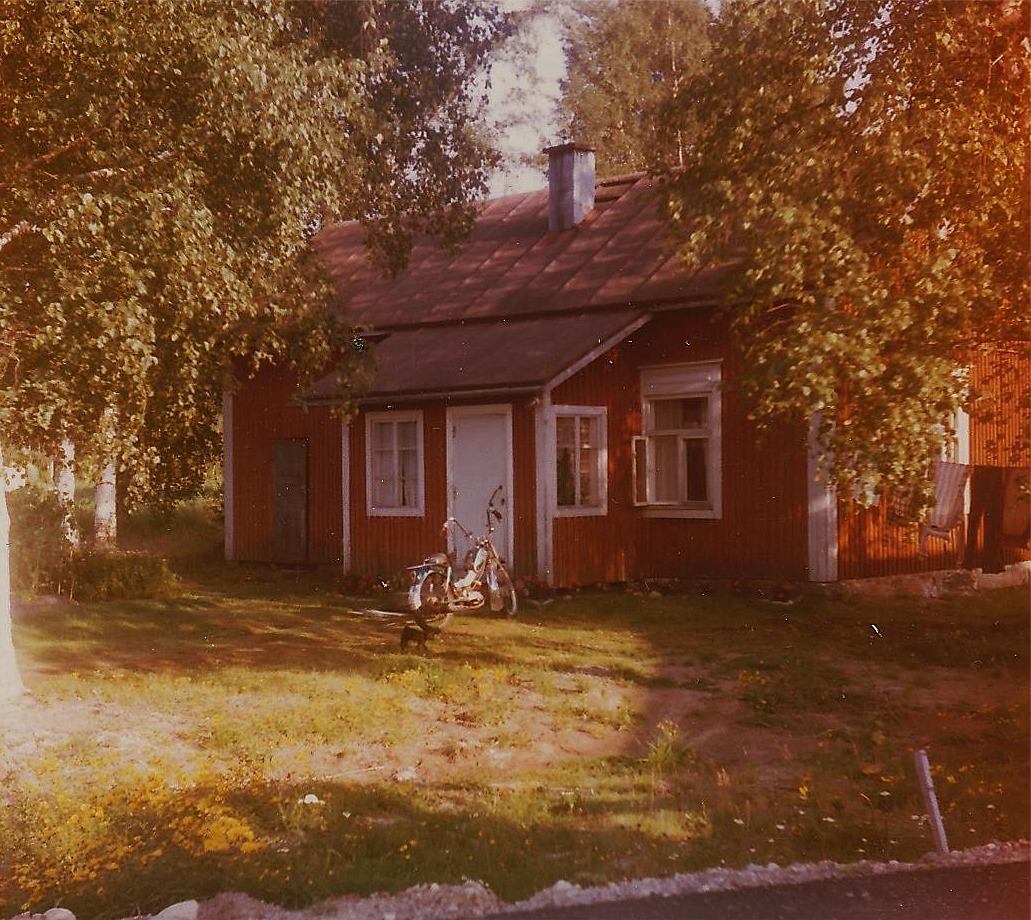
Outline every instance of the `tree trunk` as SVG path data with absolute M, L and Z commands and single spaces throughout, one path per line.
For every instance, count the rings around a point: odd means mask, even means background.
M 80 541 L 75 519 L 74 502 L 76 485 L 74 465 L 75 450 L 73 444 L 65 438 L 62 443 L 57 463 L 57 473 L 56 480 L 58 501 L 62 512 L 62 532 L 65 539 L 71 547 L 77 547 Z
M 10 519 L 7 500 L 6 473 L 3 466 L 2 448 L 0 448 L 0 703 L 11 701 L 23 694 L 25 690 L 17 664 L 13 639 L 12 606 L 10 568 Z
M 116 464 L 113 460 L 103 468 L 100 479 L 95 489 L 95 510 L 94 523 L 96 544 L 100 546 L 115 546 L 117 539 L 117 500 L 116 477 Z

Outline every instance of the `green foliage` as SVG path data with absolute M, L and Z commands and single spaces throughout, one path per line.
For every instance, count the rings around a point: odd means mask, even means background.
M 671 720 L 664 720 L 657 727 L 657 737 L 648 745 L 648 752 L 643 761 L 644 766 L 660 781 L 683 761 L 686 753 L 679 739 L 679 726 Z
M 144 553 L 94 549 L 76 553 L 73 559 L 74 595 L 75 599 L 87 602 L 154 598 L 166 594 L 176 582 L 163 558 Z
M 8 494 L 9 509 L 11 517 L 11 563 L 12 587 L 15 592 L 31 595 L 43 592 L 67 591 L 71 575 L 72 546 L 65 537 L 62 528 L 64 516 L 52 485 L 36 465 L 29 464 L 26 468 L 26 482 L 21 488 Z
M 224 560 L 224 535 L 220 491 L 182 502 L 171 508 L 165 506 L 136 508 L 122 517 L 119 523 L 118 542 L 121 549 L 163 556 L 177 571 L 184 566 L 212 563 L 221 564 Z
M 679 247 L 693 267 L 740 255 L 743 269 L 727 300 L 744 357 L 744 387 L 760 420 L 818 418 L 837 482 L 870 490 L 922 481 L 950 432 L 953 412 L 970 399 L 966 368 L 973 349 L 1028 338 L 1028 240 L 1031 236 L 1027 199 L 1029 53 L 1027 43 L 1028 4 L 906 0 L 773 0 L 763 3 L 728 0 L 712 25 L 710 65 L 673 102 L 666 123 L 671 130 L 690 125 L 695 137 L 684 171 L 671 175 L 665 209 Z
M 659 166 L 678 166 L 685 148 L 691 141 L 691 129 L 682 121 L 677 132 L 664 133 L 661 129 L 665 108 L 679 97 L 690 78 L 702 71 L 708 48 L 706 31 L 707 11 L 699 0 L 620 0 L 614 3 L 580 2 L 570 6 L 564 40 L 568 73 L 561 85 L 560 111 L 570 138 L 596 147 L 599 173 L 611 175 Z
M 308 243 L 324 222 L 355 218 L 368 223 L 370 253 L 391 270 L 404 262 L 413 233 L 428 231 L 450 242 L 465 232 L 494 155 L 471 127 L 479 102 L 470 82 L 485 66 L 487 50 L 504 34 L 504 18 L 491 3 L 299 3 L 292 0 L 251 0 L 245 3 L 0 0 L 0 76 L 6 100 L 0 118 L 0 332 L 0 414 L 7 442 L 50 447 L 63 436 L 75 442 L 79 461 L 118 454 L 135 490 L 174 501 L 198 486 L 198 472 L 216 451 L 222 389 L 247 363 L 286 357 L 305 381 L 333 363 L 344 380 L 360 385 L 365 356 L 352 346 L 348 324 L 331 311 L 332 290 Z

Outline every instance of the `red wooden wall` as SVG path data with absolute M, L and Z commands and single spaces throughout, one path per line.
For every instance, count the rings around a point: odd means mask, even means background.
M 388 579 L 399 573 L 405 565 L 415 563 L 429 554 L 446 548 L 446 539 L 440 532 L 447 513 L 447 462 L 446 405 L 440 401 L 413 404 L 405 407 L 423 411 L 425 474 L 425 515 L 421 517 L 370 516 L 367 512 L 365 470 L 366 432 L 364 412 L 360 412 L 350 425 L 350 482 L 351 568 L 357 572 Z M 536 483 L 533 405 L 524 399 L 511 404 L 514 452 L 513 465 L 515 518 L 513 528 L 516 557 L 511 561 L 514 573 L 530 573 L 536 570 L 536 538 L 535 521 Z
M 1026 469 L 1031 465 L 1028 401 L 1031 388 L 1031 363 L 1027 346 L 1016 345 L 1011 349 L 993 353 L 981 352 L 974 356 L 971 368 L 971 388 L 977 396 L 970 414 L 970 464 L 975 465 L 1011 466 Z M 950 541 L 932 538 L 926 544 L 926 554 L 920 553 L 918 524 L 900 525 L 888 521 L 886 503 L 865 509 L 849 499 L 839 504 L 839 578 L 847 579 L 953 569 L 960 565 L 964 546 L 965 525 Z M 1031 558 L 1027 547 L 1005 545 L 1002 562 L 1010 564 Z
M 733 386 L 736 368 L 728 354 L 726 326 L 709 312 L 698 311 L 660 315 L 636 334 L 558 388 L 553 393 L 554 405 L 608 405 L 609 507 L 605 517 L 555 519 L 554 572 L 559 584 L 579 584 L 647 577 L 739 577 L 802 580 L 807 574 L 807 518 L 806 454 L 803 434 L 782 430 L 761 440 Z M 723 358 L 722 430 L 723 510 L 720 520 L 651 518 L 632 504 L 631 437 L 641 432 L 640 368 L 650 365 L 713 360 Z
M 350 493 L 351 567 L 354 571 L 386 578 L 394 577 L 408 564 L 414 564 L 429 554 L 445 548 L 445 541 L 440 532 L 446 516 L 446 434 L 444 405 L 437 403 L 412 405 L 410 409 L 423 411 L 425 474 L 424 494 L 425 514 L 421 517 L 372 516 L 367 514 L 365 465 L 366 447 L 366 430 L 365 413 L 359 413 L 350 426 Z
M 609 504 L 605 516 L 555 518 L 553 534 L 553 574 L 557 585 L 570 586 L 653 577 L 697 577 L 805 580 L 807 565 L 807 492 L 805 433 L 784 429 L 761 436 L 747 418 L 747 411 L 734 387 L 736 369 L 723 323 L 705 311 L 663 314 L 557 388 L 552 395 L 554 405 L 607 406 Z M 274 562 L 272 523 L 272 438 L 302 438 L 308 442 L 308 562 L 320 564 L 340 563 L 343 551 L 342 420 L 324 408 L 305 409 L 293 403 L 292 378 L 285 370 L 266 367 L 233 397 L 234 558 L 243 561 Z M 721 519 L 663 519 L 649 516 L 632 503 L 631 437 L 640 433 L 640 370 L 650 365 L 723 359 L 722 432 L 723 506 Z M 425 515 L 421 517 L 369 517 L 365 505 L 365 421 L 360 413 L 348 428 L 351 569 L 386 579 L 445 544 L 439 530 L 446 515 L 446 405 L 440 401 L 421 404 L 425 441 Z M 1017 349 L 993 364 L 980 355 L 973 368 L 973 384 L 985 393 L 984 405 L 1003 411 L 977 412 L 971 418 L 971 463 L 1029 466 L 1027 400 L 1031 363 L 1026 350 Z M 959 547 L 932 539 L 927 556 L 919 553 L 917 529 L 888 524 L 884 507 L 863 510 L 847 499 L 839 503 L 839 577 L 843 579 L 956 567 Z M 512 402 L 515 575 L 537 574 L 537 495 L 542 476 L 554 471 L 536 469 L 535 402 L 522 397 Z M 1005 562 L 1029 558 L 1028 549 L 1008 547 Z
M 285 370 L 266 366 L 233 396 L 232 408 L 233 442 L 232 455 L 234 556 L 237 561 L 274 562 L 273 537 L 273 477 L 272 472 L 273 438 L 301 438 L 308 442 L 308 562 L 315 564 L 338 563 L 342 554 L 341 471 L 341 421 L 325 408 L 305 409 L 294 403 L 293 376 Z
M 514 529 L 514 543 L 515 557 L 512 561 L 512 569 L 517 576 L 534 575 L 537 569 L 537 537 L 536 522 L 538 469 L 536 465 L 535 402 L 524 398 L 512 403 L 513 451 L 513 484 L 515 512 Z

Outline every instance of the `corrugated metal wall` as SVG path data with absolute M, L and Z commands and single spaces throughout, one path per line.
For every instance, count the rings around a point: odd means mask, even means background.
M 273 539 L 273 438 L 293 438 L 306 440 L 308 447 L 308 564 L 327 564 L 341 561 L 342 543 L 340 422 L 325 408 L 305 409 L 292 403 L 293 377 L 285 370 L 266 367 L 234 394 L 232 416 L 233 423 L 234 547 L 236 561 L 277 562 Z

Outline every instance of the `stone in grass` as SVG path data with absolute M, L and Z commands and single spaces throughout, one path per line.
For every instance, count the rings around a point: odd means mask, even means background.
M 199 903 L 195 900 L 188 900 L 173 904 L 163 910 L 152 919 L 154 920 L 197 920 L 199 911 Z

